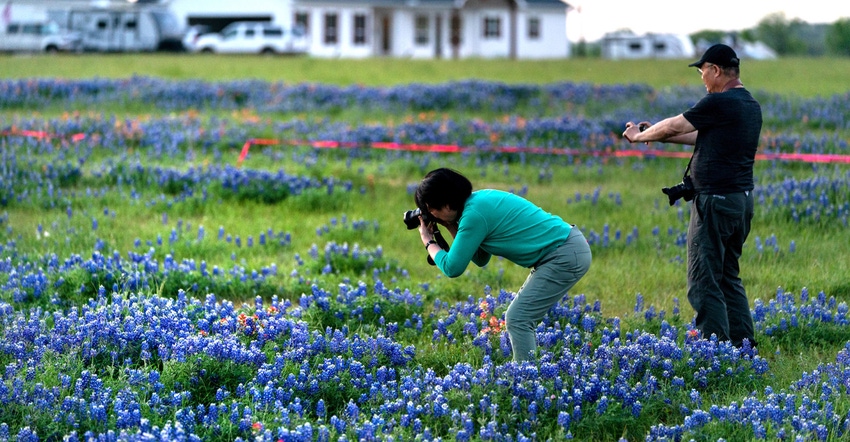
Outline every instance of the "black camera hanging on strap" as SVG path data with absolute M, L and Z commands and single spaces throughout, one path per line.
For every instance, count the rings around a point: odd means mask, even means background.
M 693 158 L 696 152 L 696 146 L 686 168 L 681 182 L 671 187 L 665 187 L 661 189 L 663 193 L 668 196 L 669 204 L 671 207 L 680 198 L 690 202 L 695 197 L 695 191 L 692 180 L 689 174 L 690 169 Z

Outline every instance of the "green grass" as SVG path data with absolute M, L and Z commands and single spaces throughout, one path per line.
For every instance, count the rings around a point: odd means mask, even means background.
M 355 160 L 346 169 L 357 190 L 363 185 L 367 192 L 340 193 L 332 198 L 306 195 L 272 204 L 221 198 L 223 204 L 129 205 L 116 197 L 101 200 L 102 207 L 75 207 L 74 222 L 67 219 L 64 206 L 46 210 L 11 208 L 8 225 L 19 234 L 18 245 L 37 253 L 79 253 L 90 248 L 98 237 L 106 244 L 105 250 L 134 250 L 133 241 L 152 242 L 159 236 L 168 245 L 167 237 L 178 221 L 189 227 L 172 245 L 156 248 L 160 260 L 169 252 L 177 259 L 190 258 L 228 267 L 235 264 L 257 269 L 275 262 L 284 274 L 295 268 L 294 254 L 305 256 L 314 243 L 321 250 L 327 242 L 357 244 L 368 249 L 380 245 L 394 264 L 410 272 L 410 286 L 426 283 L 436 286 L 431 295 L 446 298 L 480 297 L 481 286 L 489 285 L 496 289 L 517 290 L 527 275 L 527 270 L 497 258 L 484 270 L 471 266 L 464 277 L 450 280 L 426 264 L 415 231 L 406 231 L 401 220 L 402 212 L 415 206 L 405 187 L 418 181 L 425 170 L 414 171 L 393 163 L 384 168 L 380 162 Z M 596 169 L 553 163 L 552 181 L 537 182 L 538 167 L 534 161 L 527 165 L 511 164 L 509 176 L 499 169 L 475 167 L 471 160 L 449 155 L 435 155 L 430 166 L 452 165 L 472 178 L 476 188 L 490 187 L 508 190 L 529 184 L 527 198 L 580 227 L 585 234 L 600 233 L 609 225 L 612 245 L 594 247 L 594 265 L 573 291 L 601 301 L 606 315 L 625 316 L 631 311 L 638 292 L 661 309 L 672 310 L 674 297 L 685 307 L 685 247 L 673 245 L 673 236 L 686 231 L 688 215 L 668 206 L 660 188 L 678 180 L 683 161 L 663 158 L 652 162 L 630 159 Z M 842 257 L 848 240 L 846 228 L 834 225 L 796 224 L 777 212 L 758 210 L 742 261 L 742 274 L 751 298 L 771 299 L 778 286 L 797 293 L 804 287 L 849 299 Z M 258 154 L 242 165 L 247 168 L 282 168 L 292 174 L 316 173 L 316 167 L 330 175 L 340 176 L 338 151 L 317 152 L 317 166 L 308 167 L 283 160 L 276 162 Z M 231 259 L 231 247 L 215 240 L 219 227 L 244 242 L 270 229 L 291 234 L 291 245 L 243 248 Z M 319 237 L 315 230 L 341 217 L 379 224 L 379 230 L 357 231 L 338 229 Z M 759 162 L 756 167 L 757 176 L 766 173 L 805 177 L 796 165 L 780 166 Z M 775 234 L 782 250 L 755 252 L 755 237 L 765 240 Z M 52 232 L 49 239 L 36 240 L 34 226 L 40 224 Z M 196 240 L 198 226 L 204 226 L 207 238 L 202 243 Z M 637 229 L 639 239 L 626 245 L 625 237 Z M 584 198 L 596 191 L 601 195 L 596 204 Z M 154 189 L 140 200 L 147 201 L 159 197 Z M 91 231 L 91 218 L 98 218 L 98 231 Z M 577 192 L 583 196 L 581 202 L 569 201 Z M 788 251 L 791 240 L 797 244 L 795 253 Z M 103 216 L 104 209 L 114 212 L 114 216 Z M 614 203 L 614 195 L 620 195 L 621 205 Z M 249 290 L 244 299 L 251 300 L 254 294 Z M 613 239 L 618 230 L 622 239 Z
M 509 83 L 526 83 L 537 84 L 568 81 L 601 84 L 643 83 L 656 88 L 685 85 L 700 85 L 695 69 L 686 67 L 691 60 L 623 60 L 617 61 L 581 58 L 533 61 L 491 60 L 416 60 L 389 58 L 363 59 L 323 59 L 300 57 L 233 56 L 198 54 L 114 54 L 108 55 L 82 54 L 78 55 L 0 55 L 0 78 L 124 78 L 134 75 L 159 77 L 179 80 L 194 79 L 209 81 L 223 81 L 249 79 L 291 83 L 311 82 L 344 85 L 380 86 L 413 83 L 441 83 L 472 78 Z M 783 58 L 775 60 L 745 60 L 742 64 L 742 80 L 750 89 L 806 97 L 842 94 L 849 90 L 846 73 L 850 71 L 850 58 Z

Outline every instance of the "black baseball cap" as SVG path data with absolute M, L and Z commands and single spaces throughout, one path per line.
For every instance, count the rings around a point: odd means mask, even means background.
M 699 60 L 688 65 L 690 67 L 700 67 L 706 62 L 718 65 L 724 67 L 739 67 L 740 61 L 735 52 L 732 48 L 724 44 L 715 44 L 707 49 Z

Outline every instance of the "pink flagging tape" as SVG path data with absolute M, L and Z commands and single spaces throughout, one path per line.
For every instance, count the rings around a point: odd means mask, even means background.
M 555 148 L 535 148 L 511 146 L 484 148 L 477 148 L 443 144 L 425 144 L 386 142 L 373 142 L 368 144 L 353 142 L 344 142 L 327 140 L 309 141 L 262 139 L 250 139 L 244 144 L 238 160 L 239 165 L 245 160 L 252 145 L 280 145 L 307 146 L 315 148 L 326 148 L 330 149 L 345 148 L 368 147 L 378 149 L 444 153 L 481 152 L 512 153 L 547 154 L 568 155 L 588 155 L 600 157 L 614 156 L 619 157 L 649 157 L 653 156 L 666 157 L 687 158 L 691 154 L 687 152 L 673 152 L 658 150 L 626 150 L 589 152 L 575 149 Z
M 841 163 L 850 164 L 850 155 L 826 154 L 810 154 L 788 153 L 776 153 L 774 154 L 757 154 L 755 159 L 764 160 L 776 160 L 797 161 L 813 163 Z
M 82 133 L 78 133 L 67 136 L 60 136 L 43 131 L 23 130 L 18 130 L 13 128 L 8 130 L 0 131 L 0 136 L 6 137 L 7 136 L 20 136 L 41 139 L 50 139 L 59 138 L 68 139 L 74 142 L 78 142 L 86 138 L 86 134 Z
M 510 146 L 483 148 L 464 147 L 456 145 L 436 144 L 410 144 L 391 142 L 375 142 L 366 144 L 362 143 L 333 141 L 327 140 L 309 141 L 262 139 L 251 139 L 244 144 L 238 160 L 239 165 L 246 159 L 251 145 L 277 145 L 281 144 L 333 149 L 342 148 L 368 147 L 377 149 L 432 152 L 441 153 L 480 152 L 547 154 L 564 155 L 606 157 L 651 157 L 688 158 L 692 156 L 690 152 L 655 150 L 642 150 L 638 149 L 624 150 L 589 151 L 560 148 L 533 148 Z M 850 155 L 827 154 L 769 153 L 756 155 L 756 160 L 773 160 L 796 161 L 815 163 L 841 163 L 850 164 Z
M 654 157 L 687 158 L 691 156 L 690 152 L 681 152 L 646 149 L 589 151 L 561 148 L 538 148 L 511 146 L 484 148 L 465 147 L 456 145 L 438 144 L 426 144 L 387 142 L 374 142 L 369 144 L 328 140 L 309 141 L 266 139 L 248 139 L 243 145 L 237 162 L 240 166 L 246 158 L 252 145 L 276 145 L 309 146 L 315 148 L 345 148 L 368 147 L 378 149 L 446 153 L 477 152 L 518 153 L 606 157 Z M 850 164 L 850 155 L 830 154 L 775 153 L 756 154 L 756 160 L 772 160 L 795 161 L 814 163 L 837 163 Z M 42 139 L 53 139 L 60 138 L 78 142 L 86 138 L 86 133 L 78 133 L 65 136 L 60 136 L 42 131 L 12 129 L 0 131 L 0 136 L 21 136 Z

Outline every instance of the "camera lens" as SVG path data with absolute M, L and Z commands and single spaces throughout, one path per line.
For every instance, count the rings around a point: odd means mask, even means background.
M 419 218 L 421 212 L 418 208 L 413 210 L 409 210 L 404 213 L 403 220 L 408 230 L 411 230 L 419 227 L 420 223 Z

